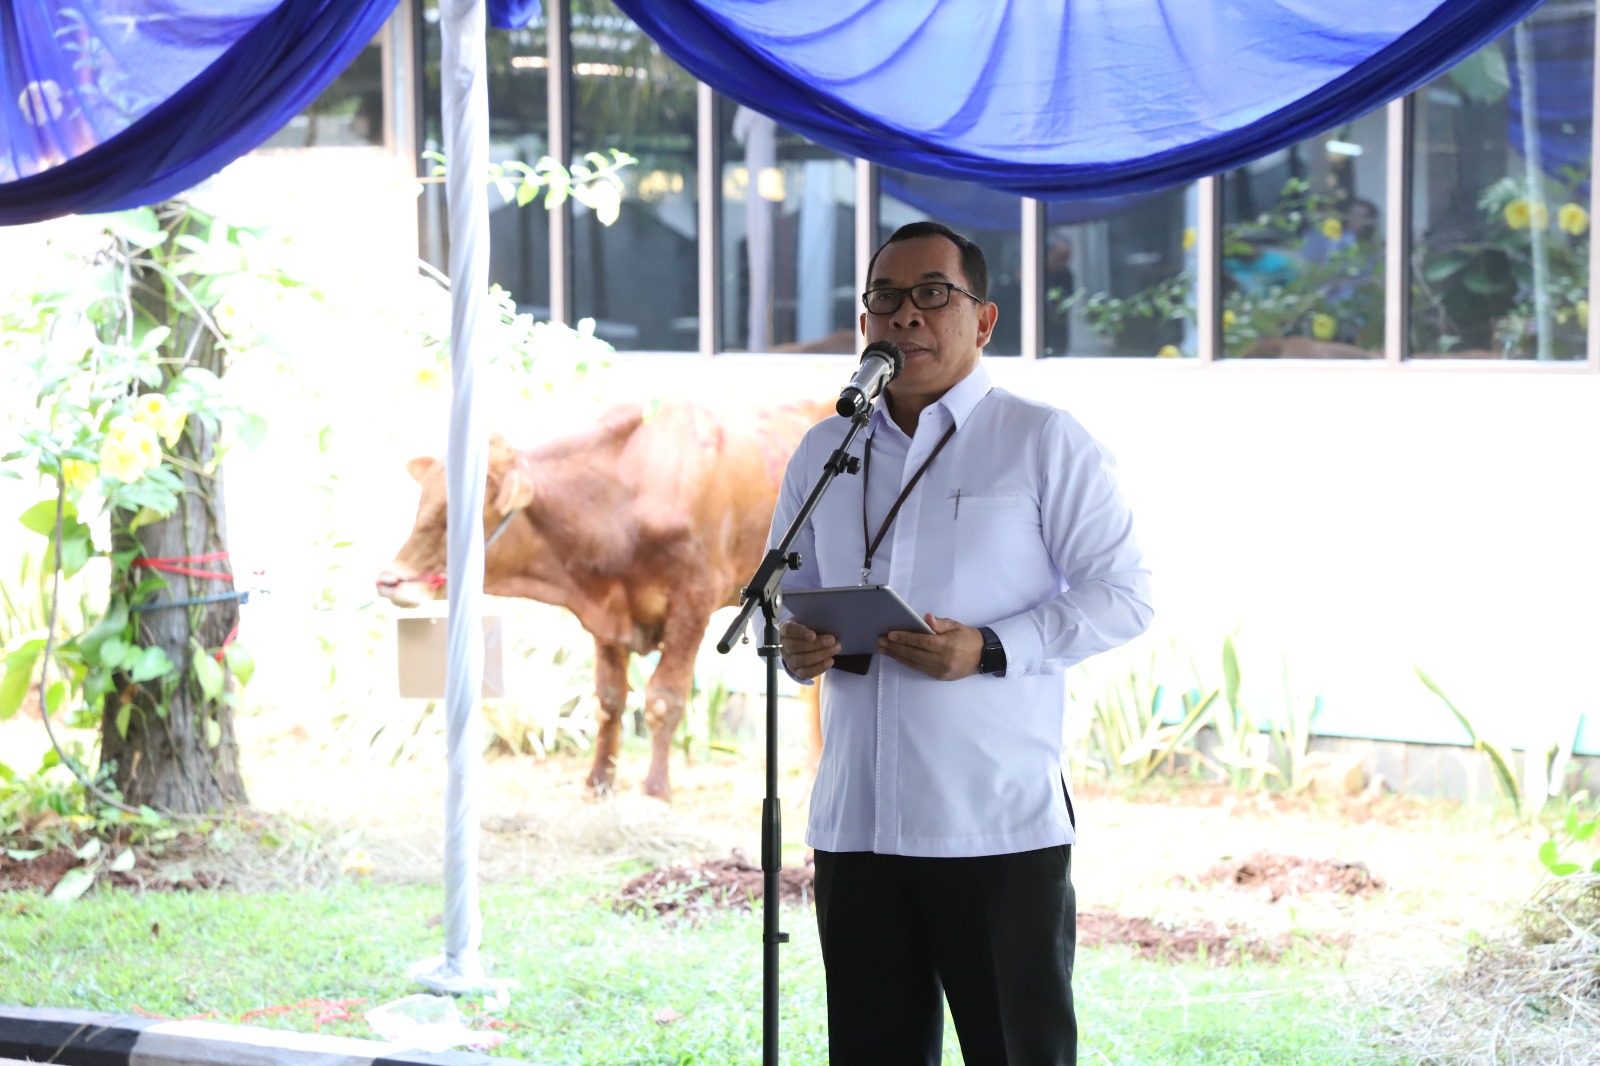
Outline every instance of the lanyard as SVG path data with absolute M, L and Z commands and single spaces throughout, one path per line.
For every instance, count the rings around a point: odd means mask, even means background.
M 873 556 L 905 501 L 925 472 L 957 429 L 953 423 L 934 447 L 930 454 L 907 483 L 890 509 L 875 537 L 870 536 L 867 513 L 867 493 L 872 441 L 870 435 L 866 440 L 862 467 L 863 491 L 862 521 L 865 550 L 860 584 L 865 585 L 871 573 Z

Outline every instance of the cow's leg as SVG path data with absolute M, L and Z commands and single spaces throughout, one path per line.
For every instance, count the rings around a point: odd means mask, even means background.
M 692 686 L 695 662 L 711 613 L 709 609 L 670 616 L 667 622 L 659 662 L 648 683 L 645 702 L 645 718 L 651 734 L 651 760 L 644 786 L 646 795 L 670 801 L 669 759 L 673 738 L 682 720 Z
M 595 676 L 596 691 L 599 702 L 594 762 L 586 784 L 597 792 L 609 791 L 613 785 L 619 741 L 619 729 L 626 707 L 629 690 L 627 671 L 629 651 L 623 646 L 596 641 Z

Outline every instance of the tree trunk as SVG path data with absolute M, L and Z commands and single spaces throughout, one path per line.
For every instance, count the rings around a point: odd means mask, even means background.
M 134 615 L 136 644 L 162 648 L 177 668 L 166 677 L 138 684 L 120 674 L 102 712 L 102 764 L 116 764 L 112 778 L 128 805 L 145 805 L 169 813 L 214 813 L 247 802 L 233 722 L 233 686 L 227 677 L 220 700 L 207 699 L 192 664 L 198 655 L 218 655 L 237 625 L 240 601 L 230 597 L 202 603 L 186 602 L 232 593 L 233 581 L 162 572 L 168 584 L 145 600 Z M 176 510 L 168 517 L 128 531 L 131 514 L 121 510 L 113 516 L 113 552 L 135 551 L 145 560 L 189 558 L 227 551 L 221 471 L 215 463 L 216 435 L 200 418 L 190 418 L 172 450 L 185 487 Z M 173 328 L 173 351 L 191 353 L 188 362 L 221 373 L 223 361 L 208 330 L 191 316 L 169 306 L 152 306 L 155 297 L 141 297 L 142 309 Z M 231 564 L 226 560 L 175 564 L 197 570 L 232 573 Z M 130 589 L 159 570 L 135 566 L 128 575 Z M 118 718 L 125 718 L 126 733 L 119 728 Z M 132 713 L 120 713 L 130 703 Z

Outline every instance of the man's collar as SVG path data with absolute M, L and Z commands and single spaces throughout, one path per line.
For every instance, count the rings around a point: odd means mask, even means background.
M 950 415 L 958 431 L 982 399 L 991 390 L 991 377 L 981 356 L 969 374 L 954 385 L 929 407 L 942 405 Z M 866 430 L 866 436 L 871 437 L 883 424 L 893 424 L 884 398 L 879 400 L 875 407 Z

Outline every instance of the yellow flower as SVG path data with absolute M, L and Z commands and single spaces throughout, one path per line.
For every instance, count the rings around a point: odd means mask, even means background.
M 1530 205 L 1526 200 L 1519 198 L 1507 204 L 1504 210 L 1505 221 L 1511 229 L 1527 229 L 1530 223 L 1531 213 Z
M 1193 227 L 1189 227 L 1184 230 L 1182 241 L 1182 246 L 1185 251 L 1192 250 L 1197 242 L 1197 230 Z
M 1225 330 L 1231 330 L 1236 320 L 1236 315 L 1234 311 L 1230 309 L 1224 309 L 1222 317 L 1222 325 Z
M 225 334 L 231 336 L 237 332 L 242 324 L 242 316 L 237 305 L 230 300 L 225 300 L 213 308 L 212 314 L 217 327 Z
M 135 420 L 152 428 L 169 448 L 173 445 L 181 434 L 186 420 L 186 413 L 169 402 L 164 395 L 157 393 L 147 393 L 138 397 L 135 403 L 133 416 Z
M 63 459 L 61 464 L 63 480 L 69 489 L 81 489 L 90 483 L 96 475 L 97 471 L 95 464 L 83 461 L 70 459 Z
M 1578 204 L 1569 202 L 1565 204 L 1559 209 L 1558 218 L 1559 229 L 1573 236 L 1580 236 L 1586 232 L 1589 224 L 1588 212 Z
M 341 862 L 340 868 L 342 873 L 348 876 L 365 877 L 370 876 L 373 871 L 373 861 L 367 853 L 359 848 L 348 852 Z
M 1323 221 L 1321 225 L 1321 232 L 1327 239 L 1335 241 L 1339 239 L 1343 234 L 1343 227 L 1341 221 L 1336 218 L 1328 218 Z
M 1169 344 L 1159 349 L 1157 356 L 1160 358 L 1181 358 L 1181 352 L 1177 346 Z
M 1332 316 L 1322 313 L 1313 315 L 1311 324 L 1313 336 L 1317 339 L 1325 341 L 1330 340 L 1334 337 L 1337 331 L 1337 322 Z
M 100 451 L 100 465 L 102 475 L 124 483 L 133 483 L 161 462 L 161 452 L 155 429 L 128 416 L 120 416 L 111 422 Z

